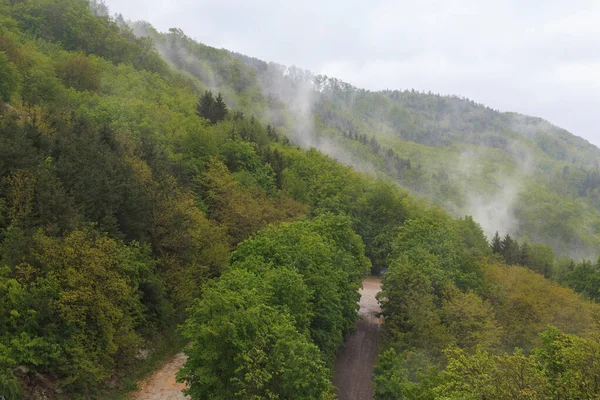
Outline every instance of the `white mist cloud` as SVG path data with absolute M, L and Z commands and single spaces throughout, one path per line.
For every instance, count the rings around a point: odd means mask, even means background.
M 236 0 L 214 1 L 173 0 L 127 1 L 107 0 L 110 9 L 132 19 L 145 19 L 163 31 L 175 26 L 183 29 L 188 35 L 209 45 L 226 48 L 269 61 L 298 66 L 339 78 L 366 89 L 412 89 L 465 96 L 494 108 L 542 117 L 600 145 L 600 94 L 600 23 L 600 3 L 596 0 L 532 0 L 528 1 L 456 0 L 428 0 L 320 1 L 313 0 L 293 1 L 258 0 L 251 2 Z

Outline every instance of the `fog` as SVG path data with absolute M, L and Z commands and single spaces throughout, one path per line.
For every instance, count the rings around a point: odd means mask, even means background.
M 285 105 L 285 119 L 276 110 L 266 117 L 276 125 L 285 125 L 287 134 L 292 142 L 305 149 L 313 147 L 345 164 L 353 167 L 358 171 L 377 176 L 381 172 L 360 154 L 355 154 L 347 147 L 347 141 L 340 136 L 324 133 L 315 127 L 315 110 L 323 96 L 331 95 L 331 87 L 340 86 L 345 90 L 346 101 L 351 105 L 355 97 L 355 88 L 339 80 L 313 74 L 308 70 L 271 63 L 265 63 L 233 52 L 234 56 L 256 69 L 258 82 L 265 97 L 275 99 Z M 506 149 L 515 165 L 505 171 L 499 171 L 492 177 L 493 185 L 485 190 L 469 186 L 467 182 L 478 177 L 481 162 L 490 148 L 483 146 L 461 153 L 452 169 L 452 183 L 456 185 L 464 197 L 462 204 L 452 204 L 450 208 L 454 211 L 460 210 L 463 215 L 471 215 L 482 227 L 487 237 L 491 238 L 497 232 L 519 237 L 519 221 L 514 212 L 526 180 L 535 172 L 536 157 L 526 149 L 515 147 L 515 143 L 509 142 L 512 148 Z M 218 91 L 223 78 L 214 70 L 206 66 L 204 60 L 196 58 L 188 49 L 191 39 L 179 30 L 173 30 L 165 37 L 159 38 L 148 23 L 130 24 L 136 34 L 141 36 L 154 35 L 157 49 L 164 59 L 177 66 L 185 65 L 186 70 L 203 81 L 205 85 Z M 531 139 L 540 131 L 559 138 L 564 131 L 543 120 L 517 116 L 513 120 L 512 129 Z M 570 253 L 577 258 L 581 255 L 590 256 L 586 249 L 575 249 Z M 450 103 L 456 118 L 460 118 L 460 108 L 454 103 Z
M 520 192 L 524 189 L 526 180 L 534 171 L 534 156 L 525 152 L 523 157 L 513 159 L 515 164 L 509 169 L 496 172 L 492 177 L 494 189 L 487 191 L 478 190 L 473 186 L 468 185 L 468 181 L 480 172 L 483 159 L 489 149 L 481 147 L 480 149 L 461 153 L 454 168 L 455 174 L 467 179 L 458 179 L 456 183 L 460 186 L 460 190 L 466 197 L 465 205 L 462 211 L 466 214 L 471 215 L 481 226 L 486 236 L 491 239 L 495 233 L 515 235 L 519 232 L 519 221 L 515 213 L 515 207 L 519 199 Z
M 403 0 L 347 1 L 322 2 L 314 0 L 279 2 L 268 0 L 248 2 L 232 1 L 146 0 L 105 0 L 112 12 L 120 12 L 130 19 L 145 19 L 164 32 L 175 25 L 200 42 L 288 65 L 300 65 L 317 73 L 337 77 L 354 85 L 372 90 L 391 89 L 413 89 L 451 95 L 462 95 L 500 110 L 538 116 L 600 145 L 600 118 L 597 112 L 600 107 L 600 4 L 597 0 L 506 2 L 487 0 L 428 0 L 413 2 Z

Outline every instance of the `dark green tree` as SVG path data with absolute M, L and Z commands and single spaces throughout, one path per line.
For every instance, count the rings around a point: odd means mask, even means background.
M 502 248 L 501 239 L 498 232 L 497 230 L 491 242 L 491 246 L 493 254 L 501 254 L 502 252 Z
M 519 263 L 520 250 L 518 242 L 511 238 L 509 234 L 506 234 L 504 238 L 502 239 L 501 244 L 501 252 L 507 264 L 512 265 Z
M 207 90 L 199 99 L 197 107 L 197 112 L 199 116 L 208 120 L 213 124 L 214 124 L 225 119 L 228 114 L 228 109 L 220 92 L 217 96 L 215 100 L 215 98 L 210 90 Z
M 15 92 L 19 85 L 21 78 L 18 71 L 13 63 L 9 62 L 8 58 L 4 52 L 0 52 L 0 101 L 9 101 L 13 92 Z
M 218 93 L 218 94 L 213 105 L 213 108 L 212 115 L 215 121 L 213 123 L 224 120 L 227 117 L 228 113 L 228 109 L 226 104 L 225 103 L 221 93 Z
M 207 90 L 199 99 L 197 106 L 197 112 L 199 116 L 208 120 L 214 123 L 212 117 L 212 111 L 214 108 L 215 100 L 211 91 Z

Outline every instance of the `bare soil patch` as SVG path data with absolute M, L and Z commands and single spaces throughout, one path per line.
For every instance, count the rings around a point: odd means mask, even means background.
M 159 370 L 154 373 L 149 379 L 139 384 L 140 389 L 129 398 L 132 400 L 186 400 L 190 398 L 183 395 L 182 390 L 185 389 L 185 384 L 176 382 L 176 374 L 186 361 L 187 357 L 184 353 L 179 353 L 167 363 Z

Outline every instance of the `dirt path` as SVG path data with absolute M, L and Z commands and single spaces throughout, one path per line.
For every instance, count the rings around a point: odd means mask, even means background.
M 371 385 L 372 369 L 376 362 L 381 320 L 375 316 L 381 310 L 375 296 L 380 291 L 381 281 L 375 278 L 368 278 L 363 281 L 361 293 L 359 316 L 356 332 L 346 338 L 345 346 L 340 352 L 337 359 L 335 375 L 333 383 L 338 389 L 339 400 L 369 400 L 373 398 Z M 133 400 L 188 400 L 181 391 L 186 385 L 176 382 L 175 378 L 178 371 L 186 361 L 186 357 L 183 353 L 179 353 L 146 381 L 139 384 L 140 390 L 129 397 Z
M 186 361 L 186 357 L 183 353 L 179 353 L 159 370 L 154 373 L 148 380 L 139 384 L 140 390 L 130 397 L 131 400 L 184 400 L 189 399 L 180 391 L 186 388 L 184 384 L 176 382 L 175 378 L 178 371 Z
M 377 358 L 381 319 L 377 318 L 376 314 L 381 311 L 375 296 L 381 289 L 381 280 L 374 278 L 368 278 L 363 281 L 363 288 L 361 294 L 359 315 L 360 319 L 357 324 L 357 331 L 346 338 L 345 345 L 338 355 L 333 383 L 338 389 L 339 400 L 373 400 L 371 379 L 373 366 L 375 365 Z

